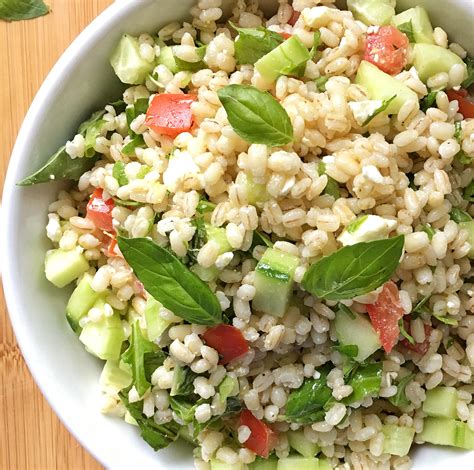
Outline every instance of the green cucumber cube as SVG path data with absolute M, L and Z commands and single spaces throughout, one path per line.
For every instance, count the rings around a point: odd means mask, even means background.
M 382 431 L 385 437 L 384 442 L 384 447 L 383 452 L 393 455 L 404 456 L 408 454 L 415 434 L 415 430 L 416 429 L 389 424 L 391 425 L 382 425 Z
M 86 272 L 89 268 L 89 264 L 84 255 L 75 250 L 54 249 L 47 252 L 45 259 L 45 274 L 47 279 L 57 287 L 61 288 L 66 286 Z
M 290 456 L 290 457 L 279 459 L 277 467 L 277 470 L 319 470 L 319 460 L 316 458 L 308 458 L 297 456 Z
M 457 418 L 457 412 L 456 407 L 458 399 L 458 395 L 456 389 L 452 387 L 439 386 L 426 392 L 426 398 L 423 404 L 423 410 L 428 416 L 443 418 Z
M 361 21 L 367 25 L 388 25 L 395 14 L 395 9 L 392 2 L 383 0 L 347 0 L 347 4 L 348 8 L 353 14 L 356 19 Z
M 161 307 L 162 309 L 162 304 L 155 299 L 150 295 L 148 295 L 147 302 L 145 308 L 145 319 L 147 327 L 147 335 L 149 341 L 154 341 L 160 337 L 164 332 L 170 326 L 171 322 L 161 317 L 160 312 Z
M 315 457 L 320 450 L 320 447 L 316 444 L 308 440 L 305 436 L 303 430 L 296 431 L 288 431 L 287 436 L 290 447 L 295 450 L 304 457 L 308 458 Z
M 258 457 L 254 462 L 249 465 L 249 470 L 277 470 L 278 466 L 278 460 L 277 458 L 272 456 L 267 459 L 265 459 Z
M 207 236 L 207 241 L 215 241 L 219 246 L 219 254 L 224 254 L 222 253 L 233 251 L 233 250 L 229 242 L 228 242 L 225 229 L 221 227 L 216 227 L 210 224 L 205 223 L 205 227 Z
M 132 377 L 130 365 L 114 360 L 108 360 L 105 364 L 100 376 L 99 382 L 103 391 L 111 393 L 117 393 L 123 389 L 128 387 L 132 382 Z
M 409 23 L 411 22 L 414 38 L 416 43 L 435 44 L 433 33 L 433 29 L 428 14 L 424 8 L 420 6 L 416 6 L 405 11 L 397 15 L 392 18 L 392 24 L 397 27 L 403 24 Z
M 273 248 L 268 248 L 259 262 L 256 267 L 254 285 L 256 292 L 253 302 L 253 308 L 258 311 L 276 316 L 281 317 L 286 313 L 293 290 L 293 280 L 296 268 L 299 264 L 299 258 L 295 256 Z
M 467 423 L 457 421 L 456 447 L 459 447 L 463 449 L 470 450 L 474 450 L 474 431 L 470 429 Z
M 419 434 L 420 438 L 429 443 L 437 445 L 456 446 L 458 430 L 457 422 L 454 419 L 444 418 L 426 417 L 424 421 L 423 431 Z
M 269 200 L 270 197 L 267 191 L 265 184 L 255 183 L 252 176 L 243 172 L 239 172 L 236 179 L 236 184 L 243 185 L 246 189 L 247 199 L 249 204 L 256 205 L 261 204 Z
M 319 460 L 319 465 L 318 470 L 332 470 L 333 468 L 331 464 L 325 459 L 321 460 Z

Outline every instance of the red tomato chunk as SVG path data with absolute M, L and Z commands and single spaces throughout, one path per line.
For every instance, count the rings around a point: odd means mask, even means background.
M 87 205 L 87 218 L 93 221 L 97 228 L 109 232 L 114 232 L 112 221 L 112 211 L 115 205 L 112 198 L 105 200 L 103 198 L 103 191 L 101 188 L 97 188 L 92 195 L 90 200 Z
M 299 11 L 297 11 L 293 10 L 293 12 L 288 22 L 290 25 L 294 26 L 297 21 L 299 18 L 301 14 Z
M 398 74 L 407 64 L 407 55 L 409 44 L 408 37 L 393 26 L 383 26 L 378 28 L 375 32 L 367 34 L 364 59 L 369 62 L 375 65 L 381 70 L 386 73 L 392 75 Z
M 221 358 L 220 364 L 226 364 L 239 357 L 245 354 L 250 350 L 247 342 L 243 336 L 240 330 L 230 325 L 222 324 L 209 329 L 202 335 L 208 346 L 214 348 L 219 354 Z
M 197 99 L 194 95 L 184 94 L 157 94 L 153 99 L 147 111 L 145 124 L 157 133 L 166 135 L 173 138 L 182 133 L 190 130 L 193 123 L 193 117 L 191 109 L 191 103 Z
M 465 119 L 470 118 L 474 118 L 474 103 L 470 101 L 468 97 L 469 95 L 467 91 L 463 89 L 457 90 L 452 89 L 447 91 L 447 94 L 450 101 L 458 100 L 459 112 Z
M 278 436 L 271 428 L 262 421 L 258 420 L 249 410 L 243 410 L 240 416 L 239 426 L 247 426 L 251 432 L 249 439 L 242 445 L 251 450 L 256 454 L 264 458 L 267 458 L 269 454 L 276 444 Z
M 369 316 L 373 326 L 378 334 L 385 352 L 389 353 L 397 342 L 400 332 L 398 324 L 400 318 L 402 318 L 405 312 L 401 306 L 400 302 L 398 289 L 396 285 L 393 281 L 389 281 L 385 285 L 377 300 L 374 304 L 366 305 Z

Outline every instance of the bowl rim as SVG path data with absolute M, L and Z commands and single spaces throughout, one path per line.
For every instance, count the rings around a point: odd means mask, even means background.
M 8 248 L 12 243 L 12 231 L 8 229 L 8 221 L 12 220 L 15 207 L 15 200 L 14 191 L 25 156 L 28 152 L 29 138 L 34 131 L 35 122 L 40 118 L 49 101 L 55 96 L 55 89 L 62 81 L 65 73 L 73 64 L 76 60 L 80 60 L 103 37 L 124 17 L 136 8 L 135 2 L 117 0 L 110 5 L 89 23 L 62 53 L 44 80 L 30 105 L 18 132 L 8 165 L 4 185 L 0 215 L 0 259 L 3 260 L 0 278 L 2 282 L 7 312 L 20 350 L 33 379 L 55 414 L 68 431 L 102 466 L 107 467 L 107 463 L 101 454 L 99 445 L 95 445 L 82 430 L 74 429 L 65 411 L 64 406 L 51 385 L 53 380 L 45 372 L 47 368 L 34 359 L 35 349 L 28 341 L 28 327 L 20 321 L 20 316 L 16 314 L 20 308 L 16 299 L 17 288 L 10 273 L 13 273 L 13 265 Z

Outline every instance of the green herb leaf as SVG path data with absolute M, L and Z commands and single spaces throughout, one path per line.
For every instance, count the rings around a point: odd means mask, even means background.
M 400 332 L 400 333 L 410 344 L 414 345 L 415 343 L 415 341 L 413 337 L 406 331 L 403 318 L 400 318 L 398 324 Z
M 210 288 L 193 273 L 175 256 L 149 239 L 143 238 L 137 238 L 133 239 L 118 237 L 118 245 L 125 259 L 132 268 L 135 274 L 148 292 L 165 307 L 188 322 L 203 325 L 215 325 L 222 322 L 222 312 L 217 298 Z
M 359 349 L 357 345 L 335 345 L 337 346 L 333 346 L 333 349 L 348 357 L 356 357 L 358 354 L 358 349 Z
M 431 226 L 430 224 L 425 224 L 421 226 L 422 231 L 426 232 L 430 241 L 431 241 L 435 233 L 435 231 Z
M 463 199 L 468 200 L 466 201 L 474 202 L 474 180 L 472 180 L 468 186 L 464 188 L 463 197 Z
M 468 57 L 465 61 L 467 68 L 468 76 L 464 81 L 461 86 L 466 89 L 470 87 L 474 82 L 474 59 Z
M 121 153 L 128 156 L 132 155 L 135 151 L 135 149 L 144 145 L 145 145 L 144 139 L 142 135 L 138 135 L 135 137 L 122 148 Z
M 416 42 L 414 36 L 413 29 L 412 20 L 409 21 L 401 24 L 397 26 L 397 29 L 401 32 L 407 36 L 410 43 L 414 43 Z
M 118 182 L 120 186 L 128 185 L 129 181 L 127 175 L 126 177 L 125 168 L 125 163 L 122 161 L 117 161 L 114 165 L 112 171 L 112 175 Z
M 202 196 L 199 201 L 196 209 L 198 213 L 202 214 L 211 213 L 215 209 L 216 205 L 216 204 L 211 202 Z
M 170 396 L 170 407 L 183 422 L 184 424 L 188 424 L 192 422 L 194 418 L 195 411 L 198 406 L 204 402 L 203 400 L 198 400 L 192 403 L 182 396 Z
M 137 423 L 141 433 L 141 437 L 156 451 L 166 447 L 171 443 L 177 439 L 181 426 L 174 421 L 161 425 L 156 424 L 153 418 L 147 418 L 142 414 L 143 402 L 129 403 L 127 392 L 121 391 L 119 395 L 127 410 Z
M 94 149 L 96 142 L 97 137 L 101 136 L 103 126 L 106 120 L 100 119 L 92 123 L 88 127 L 85 132 L 85 149 L 84 154 L 87 159 L 95 155 L 95 149 Z
M 439 91 L 431 91 L 421 100 L 420 101 L 420 109 L 424 112 L 426 112 L 430 107 L 431 109 L 436 102 L 436 98 Z
M 242 138 L 248 142 L 265 144 L 271 146 L 279 146 L 287 144 L 293 140 L 293 128 L 288 114 L 278 101 L 270 93 L 261 91 L 254 87 L 234 84 L 221 88 L 218 92 L 218 96 L 226 111 L 228 119 L 235 132 Z
M 389 401 L 396 407 L 404 407 L 409 406 L 411 402 L 407 399 L 405 391 L 407 385 L 412 381 L 416 374 L 409 374 L 403 378 L 398 382 L 397 387 L 397 392 L 395 396 L 389 397 Z
M 237 379 L 231 376 L 227 375 L 222 381 L 219 385 L 219 388 L 218 388 L 221 401 L 225 402 L 230 395 L 231 395 L 235 388 L 239 389 L 238 388 L 238 383 Z
M 203 60 L 207 49 L 207 45 L 196 48 L 196 53 L 200 60 L 194 62 L 190 62 L 180 59 L 176 54 L 176 48 L 182 46 L 173 46 L 172 49 L 173 50 L 175 63 L 176 63 L 177 71 L 183 71 L 196 72 L 207 67 L 206 63 Z
M 142 334 L 138 319 L 132 325 L 132 330 L 129 347 L 121 356 L 122 361 L 130 365 L 132 370 L 133 382 L 139 395 L 143 396 L 150 387 L 151 374 L 163 363 L 166 357 L 165 353 L 159 349 L 157 345 L 147 340 Z
M 132 138 L 137 135 L 131 130 L 130 126 L 134 119 L 140 115 L 146 113 L 148 108 L 149 102 L 148 98 L 138 98 L 133 105 L 128 105 L 125 110 L 126 118 L 129 129 L 128 133 Z
M 252 242 L 251 249 L 255 248 L 257 246 L 262 246 L 273 247 L 273 244 L 271 240 L 263 233 L 257 230 L 255 230 L 254 229 Z
M 325 413 L 324 408 L 326 404 L 332 397 L 332 390 L 327 384 L 327 375 L 330 370 L 326 367 L 319 371 L 321 376 L 317 379 L 306 379 L 300 388 L 290 393 L 287 401 L 285 417 L 288 421 L 295 423 L 307 424 L 321 421 L 324 417 Z
M 310 51 L 310 55 L 311 59 L 315 57 L 318 51 L 319 46 L 322 44 L 320 31 L 316 31 L 314 34 L 313 41 L 313 45 Z
M 137 207 L 142 205 L 144 203 L 141 203 L 137 201 L 129 200 L 123 200 L 117 197 L 112 197 L 113 201 L 114 201 L 115 205 L 126 207 Z
M 420 302 L 419 301 L 413 309 L 412 312 L 419 313 L 429 313 L 429 310 L 425 306 L 428 301 L 429 301 L 430 297 L 430 295 L 426 295 Z
M 196 228 L 194 235 L 189 245 L 187 253 L 188 256 L 192 261 L 197 262 L 197 256 L 200 250 L 207 240 L 207 232 L 204 221 L 203 217 L 197 217 L 191 222 Z
M 367 119 L 363 122 L 362 127 L 366 126 L 378 115 L 387 109 L 392 101 L 396 98 L 397 95 L 393 95 L 393 96 L 383 101 L 381 106 L 374 111 L 371 115 L 367 117 Z
M 211 419 L 204 423 L 199 423 L 195 419 L 193 423 L 194 431 L 194 438 L 203 430 L 209 427 L 213 429 L 217 429 L 221 428 L 223 424 L 225 419 L 232 417 L 243 409 L 242 404 L 238 399 L 234 397 L 230 397 L 227 401 L 227 405 L 226 410 L 222 414 L 214 416 Z
M 449 214 L 450 214 L 450 219 L 459 224 L 459 223 L 463 222 L 467 222 L 472 220 L 472 217 L 466 212 L 458 208 L 454 207 L 455 208 L 452 208 Z
M 235 42 L 235 56 L 238 64 L 253 64 L 258 61 L 258 60 L 283 42 L 283 38 L 279 34 L 264 28 L 241 28 L 231 23 L 229 24 L 237 31 L 239 35 Z
M 312 264 L 304 276 L 303 285 L 307 291 L 320 298 L 332 300 L 350 299 L 357 296 L 365 294 L 379 287 L 390 279 L 398 265 L 403 252 L 404 242 L 404 235 L 388 239 L 359 243 L 344 247 Z
M 458 141 L 456 142 L 461 143 L 462 139 L 462 123 L 459 121 L 455 123 L 455 129 L 454 138 Z
M 340 196 L 340 192 L 339 183 L 330 176 L 328 175 L 326 173 L 326 166 L 324 162 L 320 162 L 318 166 L 318 174 L 321 175 L 326 174 L 327 178 L 328 178 L 328 181 L 326 186 L 323 191 L 323 194 L 326 194 L 331 196 L 336 200 L 341 197 Z
M 435 318 L 442 323 L 447 325 L 456 327 L 458 326 L 458 322 L 456 319 L 445 316 L 438 315 L 434 314 L 432 314 L 434 318 Z
M 361 365 L 354 370 L 350 375 L 350 378 L 347 383 L 353 388 L 352 394 L 344 400 L 344 404 L 351 404 L 361 400 L 368 396 L 377 396 L 380 390 L 381 385 L 382 373 L 383 368 L 381 363 L 372 363 L 365 365 Z
M 327 76 L 321 76 L 316 79 L 315 78 L 315 83 L 318 90 L 318 91 L 323 92 L 327 91 L 326 90 L 326 84 L 329 79 L 329 77 Z
M 0 0 L 0 19 L 8 21 L 15 21 L 33 19 L 45 15 L 49 12 L 49 7 L 41 0 Z
M 194 392 L 194 384 L 193 386 L 194 379 L 199 376 L 188 367 L 184 366 L 182 367 L 178 365 L 174 368 L 173 379 L 173 384 L 170 393 L 171 396 L 181 395 L 186 396 L 192 395 Z

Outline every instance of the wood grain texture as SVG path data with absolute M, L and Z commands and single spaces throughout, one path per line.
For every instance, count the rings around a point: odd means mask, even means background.
M 58 420 L 34 383 L 15 340 L 7 314 L 2 290 L 0 288 L 0 469 L 5 470 L 57 469 L 94 470 L 102 468 L 80 445 Z M 113 0 L 46 0 L 53 10 L 50 14 L 39 19 L 12 23 L 0 22 L 0 144 L 0 195 L 3 190 L 3 183 L 12 147 L 22 120 L 36 92 L 50 69 L 70 43 L 92 19 L 110 4 Z

